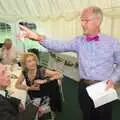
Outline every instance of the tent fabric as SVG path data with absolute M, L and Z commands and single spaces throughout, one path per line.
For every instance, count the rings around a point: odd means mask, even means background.
M 38 20 L 45 21 L 50 19 L 55 20 L 60 18 L 64 18 L 66 20 L 70 20 L 75 19 L 78 15 L 79 17 L 79 12 L 84 8 L 91 5 L 93 6 L 94 5 L 98 6 L 105 10 L 107 9 L 107 12 L 109 12 L 108 8 L 112 8 L 118 6 L 120 6 L 120 1 L 118 0 L 0 0 L 0 20 L 11 20 L 13 21 L 21 19 L 30 20 L 28 19 L 34 20 Z

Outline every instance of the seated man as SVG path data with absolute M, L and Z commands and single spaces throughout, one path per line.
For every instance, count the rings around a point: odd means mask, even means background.
M 3 47 L 1 49 L 1 55 L 0 56 L 2 60 L 3 65 L 4 64 L 12 64 L 16 62 L 17 54 L 17 52 L 15 48 L 13 47 L 12 42 L 10 39 L 5 39 Z
M 8 96 L 7 93 L 8 93 L 6 89 L 10 84 L 10 78 L 9 74 L 5 71 L 5 69 L 4 65 L 0 64 L 0 119 L 3 120 L 34 120 L 34 118 L 36 114 L 38 108 L 31 104 L 30 104 L 24 109 L 23 105 L 22 105 L 20 100 L 16 98 Z

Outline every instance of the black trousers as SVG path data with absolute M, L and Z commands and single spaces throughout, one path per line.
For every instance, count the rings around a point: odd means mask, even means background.
M 97 108 L 94 108 L 94 105 L 92 100 L 89 96 L 86 90 L 86 87 L 89 85 L 83 82 L 85 81 L 81 81 L 79 82 L 78 93 L 79 95 L 78 96 L 80 107 L 82 111 L 83 115 L 83 120 L 112 120 L 112 104 L 110 103 L 104 105 Z

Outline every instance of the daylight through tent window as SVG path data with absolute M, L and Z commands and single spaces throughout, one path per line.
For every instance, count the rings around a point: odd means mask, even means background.
M 11 26 L 10 25 L 6 23 L 0 22 L 0 43 L 4 43 L 2 42 L 7 38 L 11 38 L 12 34 L 11 36 Z
M 4 32 L 2 33 L 7 32 L 11 32 L 11 28 L 10 25 L 9 25 L 5 23 L 0 23 L 0 33 Z

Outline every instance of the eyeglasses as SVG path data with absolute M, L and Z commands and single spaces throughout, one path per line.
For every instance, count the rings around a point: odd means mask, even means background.
M 81 16 L 80 21 L 83 22 L 88 23 L 88 22 L 98 19 L 96 17 L 86 18 L 82 18 Z

